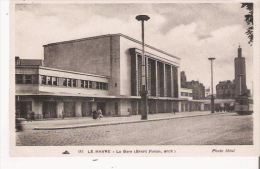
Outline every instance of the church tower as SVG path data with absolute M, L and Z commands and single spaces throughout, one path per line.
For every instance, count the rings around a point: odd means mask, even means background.
M 242 57 L 242 50 L 239 44 L 238 53 L 238 57 L 236 57 L 234 61 L 235 61 L 235 97 L 238 97 L 240 94 L 240 85 L 241 87 L 241 95 L 242 95 L 246 96 L 247 94 L 246 78 L 246 74 L 245 59 L 246 58 Z

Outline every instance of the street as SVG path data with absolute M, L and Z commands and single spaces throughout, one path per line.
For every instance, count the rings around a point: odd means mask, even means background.
M 202 116 L 180 118 L 164 120 L 144 122 L 120 124 L 71 129 L 51 130 L 32 130 L 32 128 L 25 130 L 22 132 L 16 132 L 16 146 L 76 146 L 99 145 L 253 145 L 253 116 L 240 116 L 235 113 L 227 113 L 225 114 L 221 114 Z M 33 122 L 28 124 L 32 126 Z

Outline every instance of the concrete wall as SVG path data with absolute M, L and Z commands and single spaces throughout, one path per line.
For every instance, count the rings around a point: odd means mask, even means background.
M 119 108 L 120 106 L 119 111 L 120 115 L 129 115 L 130 113 L 129 109 L 130 111 L 132 109 L 131 104 L 131 99 L 120 99 L 120 104 Z
M 121 72 L 120 67 L 123 65 L 120 65 L 120 58 L 121 60 L 120 53 L 120 37 L 118 36 L 111 36 L 110 39 L 110 62 L 111 68 L 109 74 L 110 72 L 109 89 L 109 94 L 112 95 L 120 95 L 120 84 L 121 86 L 120 75 Z
M 79 40 L 65 42 L 53 44 L 45 45 L 44 48 L 44 65 L 47 67 L 62 69 L 80 72 L 89 73 L 108 76 L 110 75 L 110 37 L 101 37 L 99 38 L 91 38 Z
M 36 91 L 39 91 L 39 85 L 37 84 L 16 84 L 15 87 L 15 91 L 16 95 L 18 93 L 36 93 Z
M 131 58 L 130 51 L 129 49 L 137 45 L 137 44 L 124 38 L 120 38 L 120 75 L 120 95 L 131 95 Z

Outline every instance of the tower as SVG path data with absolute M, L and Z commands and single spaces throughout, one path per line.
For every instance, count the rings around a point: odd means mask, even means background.
M 234 59 L 235 63 L 235 97 L 238 97 L 240 94 L 240 85 L 241 87 L 241 95 L 242 95 L 246 96 L 247 94 L 246 78 L 246 74 L 245 59 L 246 58 L 242 57 L 242 50 L 239 44 L 238 53 L 238 57 L 237 57 Z

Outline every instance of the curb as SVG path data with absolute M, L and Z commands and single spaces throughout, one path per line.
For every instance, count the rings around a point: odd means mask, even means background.
M 230 113 L 213 113 L 215 114 L 209 113 L 211 114 L 192 115 L 188 116 L 174 117 L 162 118 L 143 120 L 124 121 L 120 122 L 111 122 L 99 124 L 91 124 L 70 126 L 56 127 L 35 127 L 34 130 L 52 130 L 69 129 L 79 128 L 94 127 L 100 126 L 113 125 L 125 124 L 132 123 L 137 123 L 146 122 L 157 121 L 164 120 L 177 119 L 191 117 L 206 116 L 211 115 L 228 114 Z

